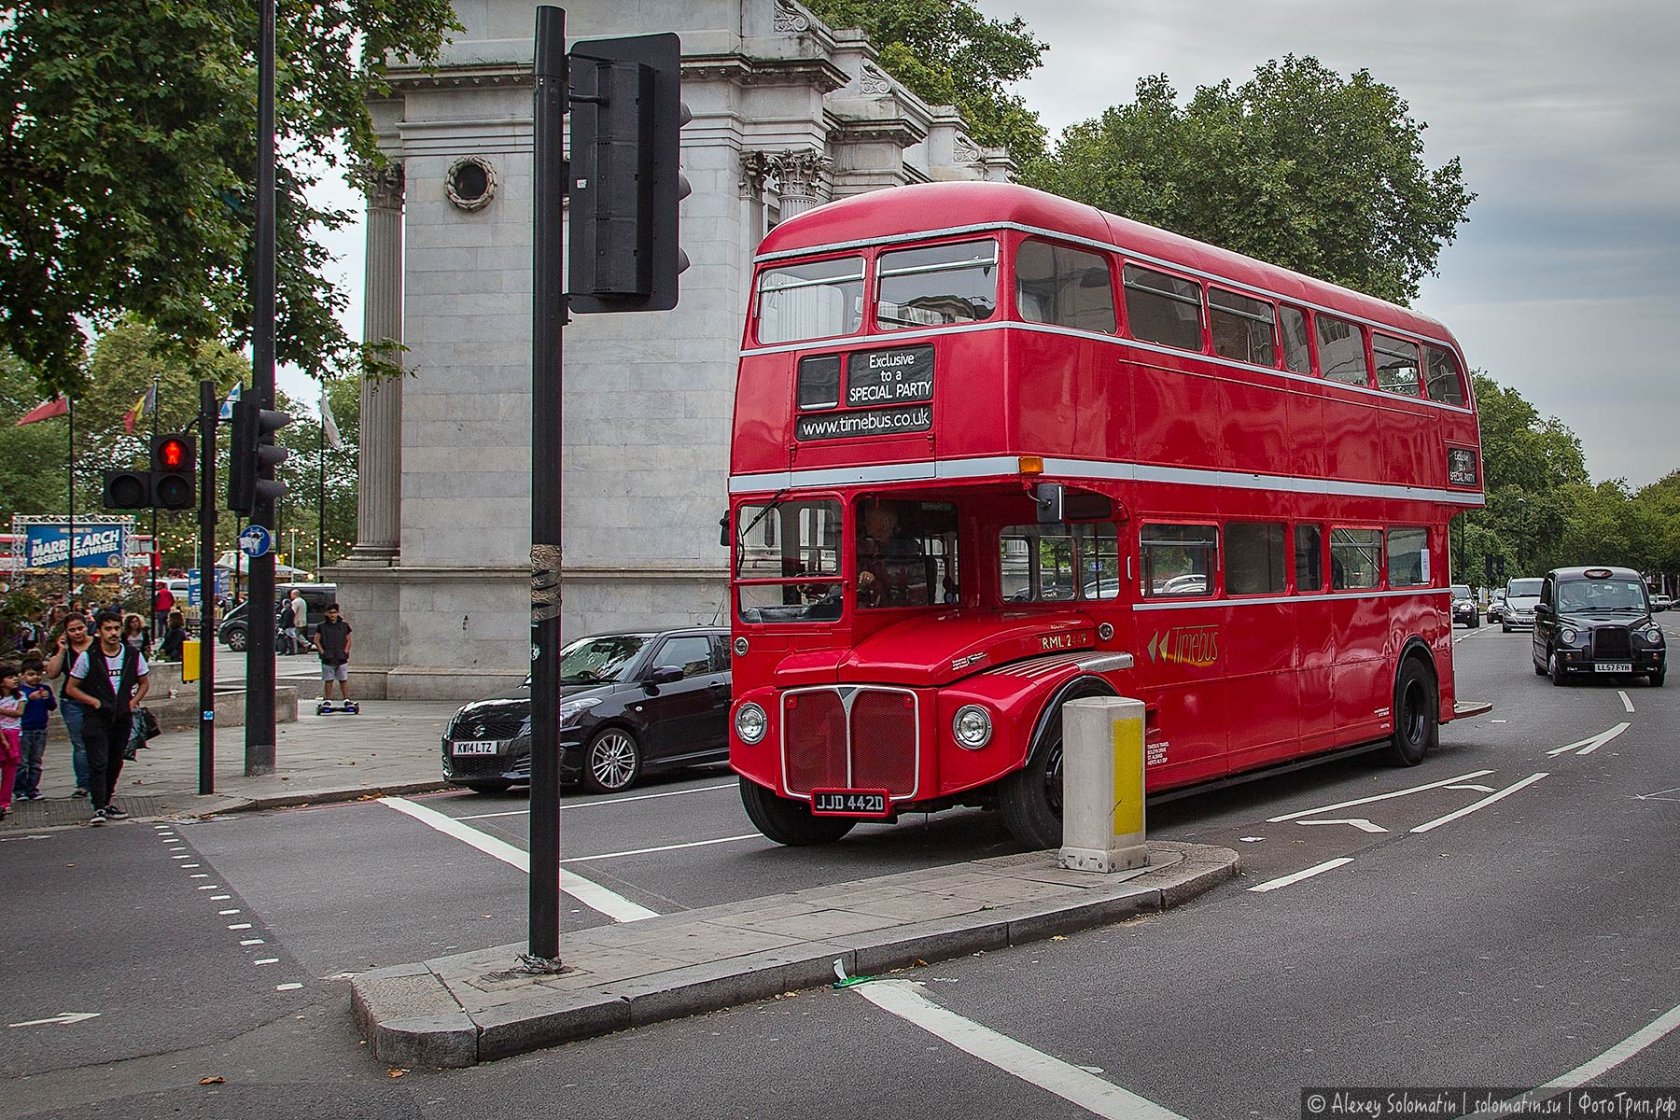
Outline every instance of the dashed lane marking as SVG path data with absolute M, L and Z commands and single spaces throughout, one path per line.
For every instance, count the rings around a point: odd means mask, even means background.
M 1478 801 L 1444 816 L 1417 826 L 1410 830 L 1414 834 L 1424 833 L 1442 825 L 1449 823 L 1497 802 L 1547 777 L 1548 773 L 1543 772 L 1532 775 L 1502 790 L 1485 797 Z
M 1353 862 L 1352 857 L 1341 857 L 1327 861 L 1292 874 L 1273 879 L 1249 888 L 1250 892 L 1263 893 L 1279 889 L 1332 870 Z

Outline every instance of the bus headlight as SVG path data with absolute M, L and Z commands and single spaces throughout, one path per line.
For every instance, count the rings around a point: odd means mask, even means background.
M 765 736 L 767 728 L 767 719 L 764 710 L 757 703 L 747 702 L 737 709 L 735 717 L 735 730 L 740 739 L 749 745 L 758 743 Z
M 965 705 L 956 712 L 953 722 L 953 734 L 959 746 L 971 750 L 981 749 L 989 743 L 993 730 L 991 717 L 985 709 L 977 705 Z

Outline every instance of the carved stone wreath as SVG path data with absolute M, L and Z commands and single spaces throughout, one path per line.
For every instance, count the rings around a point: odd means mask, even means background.
M 488 205 L 497 192 L 499 177 L 495 167 L 491 162 L 479 156 L 469 155 L 455 160 L 450 166 L 445 177 L 445 189 L 449 201 L 460 210 L 470 212 L 478 211 Z

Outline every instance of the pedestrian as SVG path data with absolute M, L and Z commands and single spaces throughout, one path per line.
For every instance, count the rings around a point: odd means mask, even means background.
M 176 597 L 166 583 L 158 583 L 153 606 L 153 627 L 160 629 L 168 615 L 176 606 Z
M 89 629 L 87 617 L 73 612 L 65 616 L 63 629 L 57 636 L 56 652 L 48 659 L 45 668 L 46 680 L 64 679 L 59 693 L 60 709 L 72 747 L 72 763 L 75 780 L 74 798 L 89 797 L 91 779 L 83 730 L 85 710 L 69 693 L 69 673 L 77 658 L 94 646 L 95 640 Z
M 21 665 L 22 688 L 27 701 L 21 718 L 20 731 L 20 766 L 16 789 L 16 800 L 40 800 L 44 798 L 39 787 L 43 769 L 49 714 L 59 706 L 51 687 L 43 684 L 43 662 L 38 654 L 25 658 Z
M 341 616 L 339 605 L 335 601 L 325 607 L 323 622 L 318 625 L 314 638 L 315 647 L 320 655 L 323 702 L 330 703 L 333 682 L 337 681 L 342 702 L 350 704 L 347 687 L 352 628 Z
M 184 615 L 179 609 L 169 612 L 167 623 L 160 640 L 158 655 L 160 660 L 178 662 L 182 660 L 183 643 L 188 637 L 184 622 Z
M 306 651 L 312 647 L 307 631 L 308 618 L 307 603 L 299 589 L 294 588 L 290 591 L 289 600 L 284 609 L 285 635 L 287 640 L 288 652 L 295 654 Z
M 20 670 L 16 663 L 0 664 L 0 821 L 10 813 L 14 786 L 18 774 L 20 758 L 20 722 L 26 700 L 20 687 Z
M 103 611 L 97 616 L 98 644 L 76 658 L 66 690 L 68 696 L 85 706 L 83 730 L 91 782 L 89 788 L 94 812 L 89 824 L 98 825 L 130 815 L 112 802 L 122 767 L 124 749 L 130 737 L 135 712 L 142 704 L 149 687 L 148 667 L 141 653 L 123 642 L 123 619 L 116 611 Z
M 124 618 L 123 639 L 124 643 L 139 652 L 144 656 L 149 656 L 151 652 L 151 643 L 150 632 L 141 616 L 135 613 L 130 613 Z

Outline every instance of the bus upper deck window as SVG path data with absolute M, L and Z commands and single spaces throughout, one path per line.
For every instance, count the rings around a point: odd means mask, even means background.
M 1321 375 L 1326 379 L 1352 385 L 1366 386 L 1370 380 L 1362 328 L 1350 322 L 1323 314 L 1315 315 Z
M 1309 335 L 1306 314 L 1298 308 L 1287 305 L 1281 305 L 1279 311 L 1285 368 L 1293 372 L 1306 374 L 1311 372 L 1311 362 L 1309 346 Z
M 762 345 L 854 334 L 860 330 L 863 289 L 864 263 L 859 255 L 783 265 L 762 272 L 759 279 L 757 340 Z
M 1123 273 L 1127 318 L 1130 331 L 1134 338 L 1196 351 L 1202 350 L 1201 293 L 1199 286 L 1188 280 L 1128 264 Z
M 1112 280 L 1107 260 L 1100 255 L 1034 239 L 1022 243 L 1017 253 L 1015 266 L 1017 311 L 1021 320 L 1113 334 L 1118 329 Z
M 1426 347 L 1427 362 L 1427 390 L 1429 398 L 1462 407 L 1467 403 L 1457 361 L 1450 352 L 1434 347 Z
M 1263 366 L 1275 366 L 1274 311 L 1272 303 L 1211 287 L 1208 294 L 1210 331 L 1215 355 Z
M 878 327 L 888 330 L 916 329 L 991 319 L 997 308 L 998 248 L 995 239 L 976 240 L 881 253 L 878 263 L 879 288 L 876 318 Z
M 1422 392 L 1419 361 L 1419 349 L 1417 344 L 1378 333 L 1373 333 L 1372 346 L 1377 366 L 1378 387 L 1385 391 L 1402 395 L 1417 396 Z

